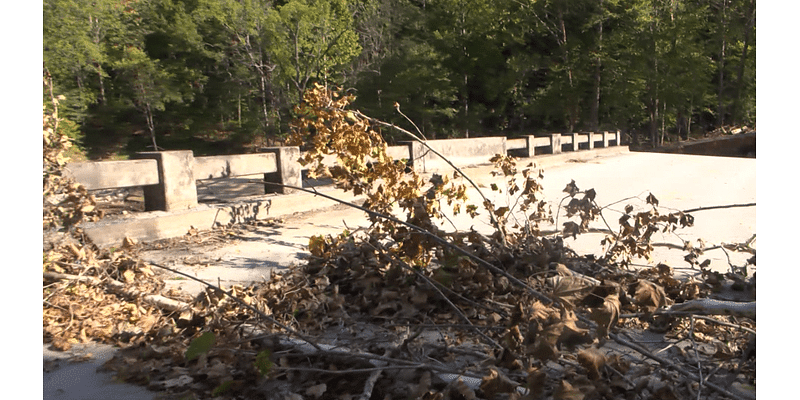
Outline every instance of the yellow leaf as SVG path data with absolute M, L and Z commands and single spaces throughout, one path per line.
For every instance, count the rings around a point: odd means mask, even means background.
M 123 272 L 123 276 L 127 284 L 128 283 L 133 283 L 135 280 L 135 273 L 131 270 L 125 270 L 127 271 Z

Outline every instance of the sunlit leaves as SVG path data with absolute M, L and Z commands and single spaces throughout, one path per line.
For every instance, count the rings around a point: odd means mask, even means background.
M 591 310 L 591 318 L 597 325 L 597 336 L 601 338 L 605 338 L 612 327 L 615 326 L 619 317 L 621 305 L 618 294 L 610 294 L 604 298 L 602 306 Z
M 72 140 L 66 136 L 60 126 L 63 121 L 59 116 L 59 105 L 65 96 L 53 94 L 52 81 L 50 75 L 46 74 L 42 77 L 45 91 L 53 95 L 43 103 L 43 146 L 42 150 L 43 162 L 42 167 L 43 189 L 43 228 L 66 227 L 73 226 L 83 221 L 94 221 L 102 217 L 102 212 L 97 210 L 95 200 L 85 187 L 64 174 L 64 168 L 68 160 L 67 153 L 72 146 Z
M 597 348 L 592 347 L 579 351 L 577 358 L 579 364 L 587 370 L 588 376 L 590 379 L 595 380 L 600 379 L 606 362 L 605 355 L 600 352 Z
M 634 296 L 635 304 L 647 312 L 651 313 L 658 309 L 667 305 L 667 297 L 662 287 L 650 281 L 644 280 L 640 280 L 634 287 Z

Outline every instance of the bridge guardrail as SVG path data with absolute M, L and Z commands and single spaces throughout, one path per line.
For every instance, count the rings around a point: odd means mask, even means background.
M 263 174 L 265 181 L 298 187 L 302 187 L 302 167 L 298 161 L 301 155 L 299 147 L 271 147 L 259 149 L 260 153 L 218 156 L 195 157 L 191 150 L 136 153 L 132 160 L 68 163 L 67 172 L 90 190 L 134 187 L 143 186 L 146 211 L 177 211 L 191 209 L 198 206 L 196 185 L 198 180 L 220 179 L 249 175 Z M 528 135 L 510 139 L 503 137 L 484 137 L 465 139 L 428 140 L 427 144 L 459 167 L 484 164 L 493 156 L 498 153 L 527 158 L 542 154 L 557 154 L 570 151 L 590 150 L 595 148 L 621 144 L 621 133 L 611 132 Z M 388 154 L 396 159 L 407 159 L 415 170 L 425 172 L 447 167 L 444 163 L 419 142 L 411 142 L 396 146 L 390 146 Z M 265 184 L 265 193 L 291 194 L 292 189 Z

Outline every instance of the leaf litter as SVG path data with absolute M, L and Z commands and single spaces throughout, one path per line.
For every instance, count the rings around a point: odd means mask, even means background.
M 72 203 L 81 213 L 45 200 L 46 243 L 43 249 L 43 339 L 55 349 L 66 350 L 73 344 L 96 341 L 118 345 L 122 350 L 103 367 L 124 381 L 147 386 L 161 398 L 322 399 L 380 398 L 465 399 L 558 399 L 753 398 L 755 391 L 755 318 L 668 313 L 669 305 L 709 297 L 728 276 L 703 273 L 701 279 L 679 280 L 667 264 L 638 270 L 629 265 L 634 258 L 647 256 L 652 231 L 678 229 L 692 219 L 683 213 L 659 214 L 658 201 L 651 193 L 644 201 L 650 209 L 636 213 L 628 206 L 620 231 L 606 237 L 607 250 L 601 257 L 576 256 L 557 235 L 542 235 L 537 223 L 553 219 L 540 197 L 538 179 L 543 173 L 530 164 L 524 171 L 522 185 L 516 185 L 516 160 L 500 155 L 494 159 L 499 175 L 508 179 L 502 189 L 523 199 L 504 208 L 482 203 L 498 229 L 488 236 L 475 232 L 445 232 L 434 222 L 443 216 L 443 204 L 477 214 L 481 207 L 467 205 L 462 173 L 427 183 L 386 157 L 377 130 L 381 123 L 345 108 L 351 99 L 319 86 L 308 93 L 302 112 L 318 117 L 299 120 L 295 140 L 315 144 L 306 153 L 314 171 L 331 177 L 343 188 L 369 194 L 364 208 L 373 212 L 371 227 L 310 239 L 308 262 L 249 286 L 218 287 L 211 284 L 196 297 L 164 289 L 164 266 L 142 262 L 138 255 L 145 245 L 129 240 L 119 249 L 100 249 L 87 241 L 75 221 L 91 217 L 90 195 L 68 180 L 46 178 L 59 172 L 58 164 L 45 169 L 45 193 L 71 187 L 81 197 Z M 602 213 L 593 190 L 581 191 L 573 181 L 565 190 L 570 200 L 564 211 L 574 220 L 563 236 L 583 234 Z M 187 234 L 188 241 L 198 237 L 227 239 L 229 229 Z M 339 168 L 325 168 L 316 163 L 326 154 L 338 154 Z M 379 217 L 395 213 L 397 206 L 406 214 L 405 224 Z M 696 249 L 688 262 L 705 272 Z M 737 269 L 739 279 L 749 268 Z

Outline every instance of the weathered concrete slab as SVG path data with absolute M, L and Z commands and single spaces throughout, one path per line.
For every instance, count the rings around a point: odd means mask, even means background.
M 116 188 L 134 187 L 159 184 L 159 178 L 157 160 L 124 160 L 122 161 L 82 162 L 68 163 L 64 171 L 89 190 L 94 190 Z
M 410 160 L 411 156 L 410 149 L 410 145 L 398 145 L 394 146 L 389 146 L 387 149 L 387 155 L 391 157 L 395 160 Z
M 507 150 L 519 150 L 528 148 L 528 140 L 524 136 L 520 138 L 515 138 L 507 139 L 506 146 Z
M 223 178 L 265 173 L 272 173 L 278 171 L 278 165 L 276 161 L 276 155 L 271 153 L 260 153 L 256 154 L 244 154 L 220 156 L 194 157 L 193 175 L 195 180 Z
M 661 147 L 657 149 L 646 149 L 641 151 L 650 151 L 654 152 L 697 155 L 708 155 L 732 157 L 756 158 L 756 131 L 752 132 L 719 137 L 681 142 Z
M 506 137 L 481 137 L 475 138 L 436 140 L 430 140 L 426 142 L 430 147 L 458 166 L 467 166 L 487 164 L 490 158 L 497 154 L 506 154 Z M 417 142 L 411 142 L 412 163 L 418 172 L 427 172 L 450 168 L 448 164 L 422 144 Z
M 274 156 L 277 167 L 277 171 L 265 171 L 264 178 L 265 182 L 276 183 L 283 185 L 293 186 L 298 187 L 302 187 L 302 167 L 298 162 L 301 155 L 299 147 L 269 147 L 260 149 Z M 265 193 L 276 193 L 287 194 L 292 193 L 296 190 L 282 186 L 265 184 L 264 189 Z
M 145 209 L 149 211 L 153 210 L 178 211 L 189 209 L 197 206 L 197 194 L 193 172 L 194 160 L 193 151 L 180 151 L 142 152 L 133 156 L 138 159 L 148 159 L 157 161 L 159 178 L 157 185 L 143 186 L 145 199 Z
M 246 198 L 234 198 L 233 202 L 224 204 L 202 205 L 193 209 L 176 212 L 157 211 L 141 213 L 128 217 L 83 224 L 82 228 L 87 236 L 98 246 L 119 246 L 126 237 L 142 241 L 153 241 L 168 238 L 183 236 L 193 228 L 205 230 L 220 226 L 227 226 L 234 223 L 262 220 L 272 217 L 278 217 L 317 210 L 337 205 L 335 201 L 311 194 L 299 192 L 286 195 L 263 195 Z M 356 203 L 363 201 L 363 196 L 354 196 L 351 191 L 346 193 L 333 187 L 317 188 L 317 190 L 347 202 Z
M 86 235 L 98 246 L 120 246 L 125 236 L 142 241 L 152 241 L 160 239 L 185 235 L 192 226 L 198 229 L 210 229 L 214 227 L 214 222 L 218 212 L 217 208 L 205 207 L 196 209 L 170 213 L 158 211 L 150 212 L 133 218 L 95 223 L 85 224 L 82 227 Z

